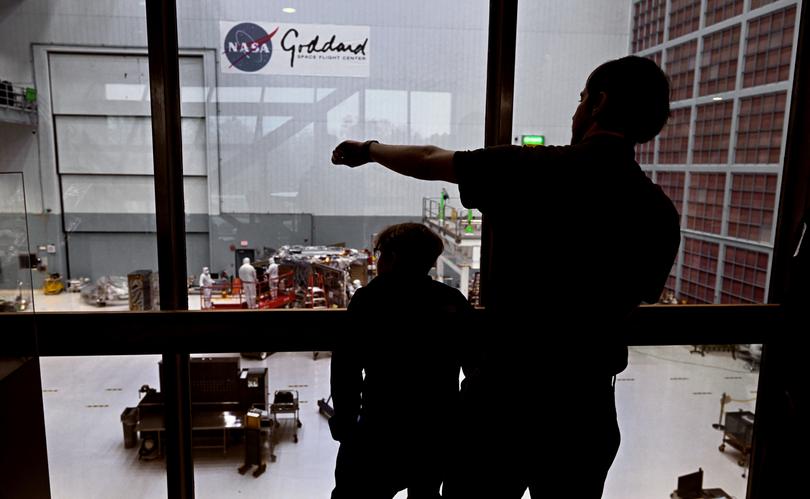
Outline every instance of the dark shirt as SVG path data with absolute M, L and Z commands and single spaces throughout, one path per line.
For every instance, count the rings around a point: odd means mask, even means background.
M 354 333 L 358 339 L 349 343 L 344 350 L 333 352 L 331 379 L 335 416 L 330 423 L 335 438 L 341 440 L 354 429 L 359 415 L 365 429 L 379 433 L 396 433 L 401 440 L 428 431 L 432 434 L 441 433 L 443 424 L 451 418 L 458 395 L 459 368 L 462 363 L 457 331 L 447 326 L 455 314 L 473 310 L 461 292 L 424 275 L 403 275 L 393 272 L 380 275 L 355 293 L 348 307 L 349 312 L 363 317 L 363 323 Z
M 575 342 L 568 332 L 587 336 L 587 340 L 577 345 L 576 353 L 587 366 L 589 354 L 600 362 L 602 371 L 620 372 L 626 364 L 626 349 L 616 337 L 607 334 L 643 301 L 653 303 L 658 300 L 675 258 L 680 241 L 679 216 L 670 199 L 646 177 L 634 159 L 634 146 L 622 138 L 610 135 L 596 135 L 574 146 L 525 147 L 503 146 L 455 153 L 454 166 L 464 207 L 480 209 L 491 231 L 489 280 L 483 289 L 488 310 L 512 316 L 526 313 L 549 346 Z M 506 342 L 510 348 L 520 350 L 521 337 Z M 601 326 L 593 331 L 597 318 Z

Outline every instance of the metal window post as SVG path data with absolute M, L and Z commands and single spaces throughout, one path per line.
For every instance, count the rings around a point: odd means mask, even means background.
M 176 0 L 146 0 L 147 37 L 148 41 L 153 144 L 158 256 L 161 308 L 165 310 L 187 310 L 185 224 L 180 106 L 179 64 Z M 191 453 L 191 429 L 189 379 L 189 355 L 175 347 L 163 353 L 163 377 L 161 388 L 164 394 L 164 414 L 166 431 L 167 483 L 169 497 L 185 499 L 194 497 L 193 463 Z
M 491 0 L 489 14 L 485 131 L 485 146 L 506 145 L 511 144 L 513 113 L 518 0 Z M 481 302 L 485 307 L 488 303 L 488 285 L 491 266 L 491 254 L 492 234 L 483 216 L 482 225 L 482 251 L 480 268 L 481 282 Z
M 807 439 L 796 432 L 806 422 L 808 392 L 806 374 L 801 367 L 804 362 L 804 349 L 800 348 L 802 335 L 796 334 L 808 319 L 806 304 L 810 289 L 807 284 L 810 273 L 809 258 L 806 243 L 801 254 L 794 258 L 797 243 L 800 238 L 802 219 L 810 210 L 810 143 L 805 139 L 810 131 L 810 63 L 808 59 L 809 11 L 801 2 L 797 4 L 799 19 L 798 39 L 794 46 L 796 50 L 792 93 L 779 200 L 778 218 L 769 288 L 769 303 L 782 303 L 788 319 L 776 338 L 766 343 L 763 348 L 759 393 L 757 401 L 747 499 L 769 498 L 802 489 L 804 485 L 804 460 L 795 458 L 796 446 Z

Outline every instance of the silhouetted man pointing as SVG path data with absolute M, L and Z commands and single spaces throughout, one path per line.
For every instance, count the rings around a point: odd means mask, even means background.
M 492 235 L 484 294 L 488 317 L 494 321 L 482 334 L 484 363 L 479 375 L 467 380 L 462 390 L 467 408 L 455 478 L 445 483 L 445 496 L 464 498 L 520 498 L 528 486 L 533 497 L 598 498 L 619 444 L 613 389 L 614 376 L 626 367 L 627 352 L 621 333 L 623 321 L 642 301 L 652 303 L 658 300 L 680 244 L 679 215 L 663 191 L 646 177 L 634 159 L 634 145 L 654 139 L 669 117 L 669 82 L 655 62 L 630 55 L 601 65 L 589 76 L 572 120 L 572 145 L 540 147 L 499 146 L 457 153 L 432 146 L 399 146 L 368 142 L 344 141 L 334 150 L 331 162 L 355 167 L 373 161 L 401 174 L 421 179 L 458 183 L 463 206 L 481 210 Z

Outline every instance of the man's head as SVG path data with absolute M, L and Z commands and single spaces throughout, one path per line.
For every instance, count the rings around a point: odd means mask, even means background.
M 250 264 L 250 258 L 248 257 L 244 257 L 242 263 L 243 261 L 243 265 Z
M 210 272 L 209 268 L 207 267 L 203 267 L 203 269 L 202 269 L 204 274 L 209 274 Z
M 604 131 L 620 133 L 635 143 L 644 143 L 655 137 L 665 125 L 670 113 L 669 104 L 670 91 L 668 78 L 656 63 L 648 59 L 635 56 L 629 56 L 606 62 L 595 69 L 587 80 L 580 104 L 573 118 L 571 144 L 577 144 L 595 126 Z
M 382 274 L 392 271 L 419 274 L 427 274 L 443 251 L 444 247 L 442 239 L 424 225 L 415 223 L 405 223 L 390 226 L 382 231 L 376 238 L 374 248 L 379 253 L 378 266 L 378 272 Z

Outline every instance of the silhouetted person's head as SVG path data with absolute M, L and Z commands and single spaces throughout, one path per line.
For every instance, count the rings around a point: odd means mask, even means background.
M 382 274 L 394 271 L 400 273 L 427 274 L 434 265 L 444 249 L 443 240 L 424 225 L 415 223 L 404 223 L 387 227 L 376 238 L 374 248 L 379 254 L 377 265 L 378 273 Z
M 596 68 L 591 74 L 581 95 L 582 99 L 573 118 L 571 144 L 577 144 L 595 125 L 603 130 L 621 133 L 628 139 L 635 143 L 644 143 L 654 138 L 665 125 L 670 113 L 669 102 L 670 90 L 668 77 L 654 61 L 633 55 L 609 61 Z

